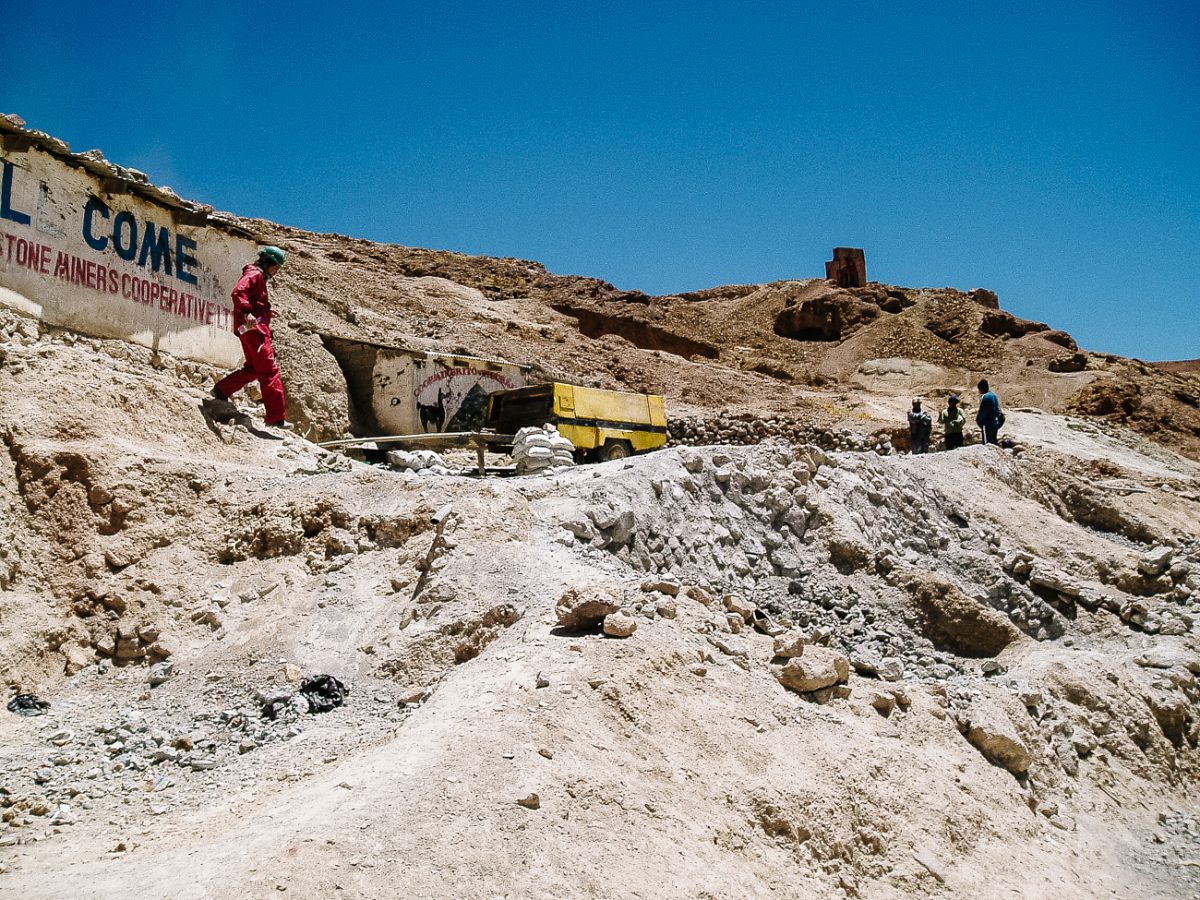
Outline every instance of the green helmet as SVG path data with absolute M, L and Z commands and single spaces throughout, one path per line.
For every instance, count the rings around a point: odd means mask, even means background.
M 263 247 L 259 252 L 259 258 L 271 264 L 275 264 L 281 266 L 285 263 L 285 252 L 278 247 L 272 246 Z

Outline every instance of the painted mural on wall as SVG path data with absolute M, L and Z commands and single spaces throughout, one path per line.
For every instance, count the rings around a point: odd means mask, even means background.
M 375 380 L 375 413 L 381 427 L 389 433 L 429 433 L 479 430 L 485 421 L 488 395 L 494 391 L 524 386 L 524 378 L 520 367 L 450 356 L 415 354 L 394 351 L 381 353 L 376 363 Z
M 105 194 L 96 176 L 36 148 L 0 155 L 0 303 L 22 309 L 49 324 L 100 336 L 119 338 L 225 367 L 242 359 L 238 342 L 230 329 L 232 306 L 229 294 L 244 263 L 252 260 L 257 248 L 252 242 L 210 227 L 177 225 L 170 210 L 132 194 Z
M 500 372 L 466 366 L 456 366 L 440 369 L 427 377 L 415 387 L 414 395 L 423 432 L 478 430 L 483 424 L 487 408 L 487 397 L 492 391 L 516 387 L 512 379 Z

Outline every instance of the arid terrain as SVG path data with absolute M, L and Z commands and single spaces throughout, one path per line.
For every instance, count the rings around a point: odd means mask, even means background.
M 1062 330 L 1010 316 L 991 291 L 887 286 L 841 289 L 815 277 L 653 298 L 523 261 L 405 248 L 240 219 L 240 226 L 289 253 L 271 296 L 294 436 L 269 436 L 204 419 L 200 405 L 220 372 L 135 345 L 54 329 L 0 307 L 0 660 L 10 694 L 31 693 L 50 705 L 39 717 L 0 712 L 0 895 L 16 897 L 506 897 L 1178 898 L 1200 896 L 1200 641 L 1200 377 L 1194 372 L 1086 351 Z M 532 367 L 529 377 L 664 394 L 672 424 L 672 445 L 645 456 L 518 477 L 418 474 L 365 463 L 312 443 L 355 433 L 359 411 L 329 340 L 340 337 L 503 359 Z M 998 389 L 1014 444 L 910 456 L 904 414 L 915 394 L 936 411 L 957 391 L 972 420 L 979 377 Z M 313 714 L 297 691 L 302 679 L 324 672 L 351 687 L 343 706 Z

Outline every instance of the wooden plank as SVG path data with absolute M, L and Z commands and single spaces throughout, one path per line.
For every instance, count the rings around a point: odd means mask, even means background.
M 366 444 L 405 444 L 450 447 L 481 447 L 492 444 L 511 444 L 516 436 L 481 432 L 455 432 L 453 433 L 434 433 L 382 436 L 362 438 L 342 439 L 318 443 L 317 446 L 327 449 L 360 446 Z

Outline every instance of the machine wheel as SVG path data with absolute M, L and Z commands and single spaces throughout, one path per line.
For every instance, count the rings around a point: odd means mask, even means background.
M 602 461 L 607 461 L 626 458 L 632 455 L 632 448 L 628 441 L 620 440 L 608 441 L 597 451 L 598 458 Z

